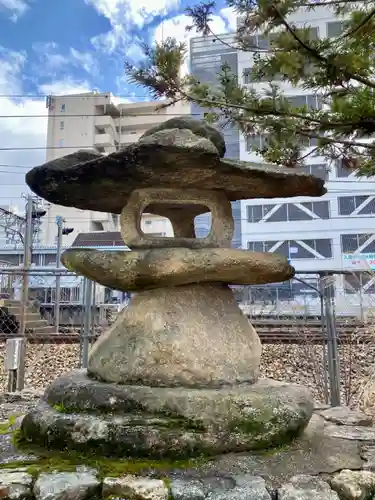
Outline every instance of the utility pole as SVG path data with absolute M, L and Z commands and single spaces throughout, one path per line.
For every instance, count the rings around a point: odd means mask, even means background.
M 28 302 L 29 288 L 29 272 L 31 264 L 31 248 L 33 233 L 33 200 L 31 195 L 28 195 L 26 209 L 26 223 L 24 239 L 24 257 L 22 277 L 21 312 L 20 316 L 19 343 L 19 364 L 16 376 L 16 389 L 19 391 L 24 388 L 25 370 L 26 342 L 25 334 L 26 326 L 26 319 Z
M 57 232 L 57 240 L 56 263 L 56 267 L 58 270 L 61 266 L 62 243 L 63 235 L 67 235 L 73 232 L 73 228 L 65 228 L 64 225 L 65 220 L 60 216 L 56 216 Z M 58 271 L 56 277 L 55 302 L 54 317 L 55 321 L 54 322 L 57 333 L 59 331 L 60 321 L 60 306 L 61 284 L 61 276 Z

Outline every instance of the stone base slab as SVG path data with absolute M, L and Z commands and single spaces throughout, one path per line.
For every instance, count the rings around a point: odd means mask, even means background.
M 264 379 L 254 384 L 220 389 L 160 388 L 141 386 L 123 386 L 105 383 L 91 379 L 84 371 L 76 371 L 57 379 L 47 390 L 41 403 L 26 415 L 22 423 L 22 431 L 25 438 L 33 443 L 57 449 L 63 448 L 93 451 L 106 455 L 119 456 L 144 456 L 148 457 L 214 455 L 221 453 L 264 449 L 285 444 L 301 433 L 308 423 L 313 411 L 313 400 L 308 390 L 301 386 Z

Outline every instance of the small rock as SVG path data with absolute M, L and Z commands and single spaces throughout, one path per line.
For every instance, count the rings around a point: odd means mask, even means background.
M 316 401 L 315 400 L 314 406 L 314 410 L 315 412 L 319 412 L 323 410 L 327 410 L 327 409 L 331 408 L 331 406 L 327 404 Z
M 328 483 L 316 477 L 307 475 L 298 475 L 291 478 L 290 481 L 283 486 L 278 490 L 277 499 L 280 500 L 339 500 L 337 493 L 331 489 Z
M 366 426 L 371 426 L 373 422 L 371 417 L 360 412 L 355 411 L 343 406 L 338 406 L 319 411 L 318 413 L 328 421 L 332 422 L 339 425 Z
M 189 480 L 176 479 L 171 482 L 170 489 L 171 495 L 174 500 L 205 500 L 206 496 L 203 486 L 199 481 L 193 479 Z
M 34 486 L 34 495 L 37 500 L 95 500 L 101 498 L 100 491 L 100 482 L 93 471 L 87 471 L 83 472 L 62 472 L 44 473 L 39 476 Z
M 232 478 L 235 480 L 235 485 L 232 489 L 220 492 L 217 491 L 211 492 L 206 496 L 207 500 L 271 500 L 271 495 L 267 490 L 265 482 L 263 478 L 256 476 L 244 475 L 242 476 L 236 476 Z
M 369 471 L 358 471 L 344 470 L 330 479 L 331 487 L 337 492 L 342 500 L 365 500 L 373 498 L 372 496 L 375 492 L 375 474 Z
M 2 469 L 0 472 L 0 498 L 6 500 L 24 500 L 32 498 L 32 484 L 33 480 L 31 475 L 26 472 L 25 469 Z
M 24 402 L 28 402 L 33 401 L 39 399 L 43 395 L 43 391 L 35 389 L 28 388 L 21 391 L 15 392 L 7 392 L 2 395 L 2 402 L 9 403 Z
M 126 498 L 137 498 L 137 500 L 168 500 L 169 496 L 169 492 L 168 489 L 162 480 L 142 477 L 137 477 L 130 475 L 119 477 L 120 478 L 109 477 L 105 478 L 103 484 L 103 496 L 106 497 L 110 495 L 119 496 L 123 496 Z
M 361 450 L 360 456 L 365 462 L 363 465 L 362 469 L 371 471 L 375 472 L 375 446 L 363 446 Z

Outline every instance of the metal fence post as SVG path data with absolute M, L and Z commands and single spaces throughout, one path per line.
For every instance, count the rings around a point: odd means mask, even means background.
M 337 344 L 337 334 L 332 302 L 334 299 L 334 287 L 331 282 L 323 283 L 325 278 L 329 277 L 328 273 L 323 272 L 319 274 L 321 278 L 324 308 L 327 337 L 328 361 L 330 384 L 330 402 L 332 406 L 340 406 L 340 377 L 339 360 Z
M 328 340 L 327 332 L 327 328 L 325 316 L 325 310 L 323 290 L 323 286 L 322 281 L 319 275 L 319 295 L 321 315 L 321 321 L 323 341 L 322 344 L 323 351 L 324 383 L 324 387 L 325 403 L 328 404 L 329 400 L 328 381 L 327 368 L 330 375 L 332 373 L 332 369 L 331 364 L 332 356 L 328 356 L 327 360 L 326 345 L 326 337 Z
M 319 288 L 316 287 L 304 280 L 300 278 L 295 277 L 295 280 L 300 282 L 304 284 L 308 287 L 315 291 L 319 296 L 321 308 L 321 316 L 322 334 L 323 340 L 322 344 L 323 352 L 323 363 L 324 371 L 323 369 L 324 383 L 324 390 L 325 402 L 328 403 L 329 397 L 328 397 L 327 362 L 327 358 L 325 348 L 325 339 L 326 325 L 324 307 L 324 296 L 321 278 L 319 274 Z M 328 367 L 329 373 L 333 373 L 330 367 L 330 361 L 331 359 L 328 355 Z M 305 295 L 304 298 L 305 301 Z
M 31 196 L 28 196 L 27 200 L 26 223 L 24 238 L 24 257 L 22 279 L 22 288 L 21 305 L 20 318 L 19 337 L 21 340 L 20 344 L 19 365 L 16 376 L 16 389 L 19 391 L 24 388 L 25 378 L 26 339 L 25 337 L 27 309 L 28 305 L 29 287 L 29 271 L 31 264 L 31 253 L 33 217 L 33 201 Z
M 82 368 L 87 368 L 88 362 L 89 343 L 91 326 L 92 318 L 92 298 L 93 282 L 86 278 L 85 290 L 84 307 L 84 323 L 82 339 Z

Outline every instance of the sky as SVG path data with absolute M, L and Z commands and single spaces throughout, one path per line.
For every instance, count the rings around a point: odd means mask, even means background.
M 12 204 L 21 207 L 25 204 L 21 196 L 28 192 L 23 178 L 28 169 L 44 162 L 47 121 L 46 96 L 52 94 L 58 95 L 92 91 L 111 92 L 125 100 L 143 100 L 148 98 L 144 90 L 128 83 L 124 76 L 123 66 L 126 60 L 137 64 L 142 58 L 140 43 L 145 42 L 149 44 L 169 36 L 188 41 L 189 37 L 197 35 L 193 32 L 185 33 L 185 27 L 190 22 L 185 13 L 186 7 L 195 5 L 189 0 L 0 0 L 0 206 Z M 213 19 L 211 27 L 217 33 L 227 32 L 235 27 L 235 15 L 225 5 L 223 0 L 219 0 L 217 12 Z

